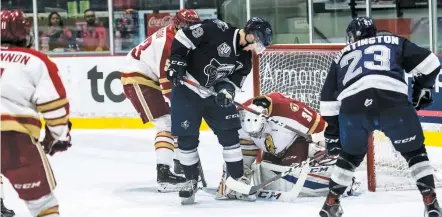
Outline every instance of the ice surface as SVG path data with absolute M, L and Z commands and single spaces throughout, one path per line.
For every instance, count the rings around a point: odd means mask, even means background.
M 156 172 L 155 157 L 153 145 L 154 132 L 150 130 L 114 130 L 80 131 L 72 131 L 73 147 L 66 152 L 57 154 L 50 159 L 58 184 L 55 192 L 60 202 L 60 210 L 63 217 L 201 217 L 230 217 L 234 216 L 245 217 L 276 216 L 317 217 L 325 197 L 311 198 L 300 198 L 294 203 L 289 203 L 262 201 L 253 202 L 233 201 L 215 201 L 213 196 L 203 191 L 199 191 L 196 199 L 198 203 L 190 206 L 181 206 L 177 193 L 156 193 Z M 343 198 L 344 217 L 370 217 L 377 216 L 418 217 L 423 216 L 423 207 L 420 195 L 417 191 L 401 191 L 397 192 L 387 192 L 365 193 L 359 197 Z M 204 170 L 209 186 L 215 189 L 218 184 L 221 175 L 222 161 L 221 148 L 212 132 L 201 132 L 199 151 Z M 26 207 L 6 180 L 5 185 L 5 202 L 7 207 L 15 210 L 17 217 L 30 217 Z M 434 148 L 428 148 L 431 157 L 441 163 L 442 149 Z M 439 198 L 442 199 L 442 189 L 438 189 Z

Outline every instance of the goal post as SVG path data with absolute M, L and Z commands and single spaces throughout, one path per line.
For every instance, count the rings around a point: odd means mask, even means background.
M 319 112 L 320 93 L 331 63 L 340 50 L 344 48 L 345 44 L 280 44 L 269 46 L 262 54 L 253 56 L 253 84 L 255 96 L 266 94 L 272 92 L 280 92 L 291 97 L 299 100 Z M 367 189 L 370 191 L 387 190 L 401 190 L 416 189 L 415 183 L 410 175 L 407 162 L 403 158 L 400 153 L 395 150 L 390 140 L 381 131 L 374 131 L 368 142 L 368 152 L 366 158 L 357 171 L 361 174 L 366 174 Z M 440 169 L 442 165 L 433 165 L 436 173 L 441 173 Z M 442 186 L 442 180 L 435 180 L 438 187 Z M 262 152 L 257 156 L 257 162 L 261 162 Z

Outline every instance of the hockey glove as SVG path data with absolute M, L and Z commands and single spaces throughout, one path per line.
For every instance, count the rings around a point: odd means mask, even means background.
M 215 90 L 217 93 L 217 97 L 216 95 L 215 100 L 216 104 L 222 107 L 228 107 L 233 104 L 232 103 L 234 99 L 235 95 L 235 87 L 231 83 L 224 81 L 215 84 Z
M 419 87 L 420 86 L 415 84 L 413 85 L 412 94 L 412 103 L 416 110 L 419 111 L 419 110 L 427 107 L 433 103 L 431 89 L 427 88 L 423 88 Z
M 46 124 L 45 131 L 45 137 L 41 144 L 43 147 L 46 154 L 53 155 L 57 152 L 60 152 L 65 151 L 70 147 L 72 146 L 70 138 L 69 133 L 68 136 L 69 139 L 66 141 L 59 141 L 54 139 L 47 125 Z M 68 125 L 69 131 L 71 130 L 72 124 L 69 120 Z
M 183 85 L 183 77 L 185 76 L 187 64 L 182 58 L 175 56 L 171 56 L 167 61 L 165 67 L 166 75 L 168 80 L 171 81 L 174 86 L 178 87 Z

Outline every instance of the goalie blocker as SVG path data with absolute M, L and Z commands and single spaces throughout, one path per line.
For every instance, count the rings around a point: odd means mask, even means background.
M 252 108 L 292 127 L 310 136 L 313 141 L 308 140 L 276 124 L 267 121 L 262 117 L 246 111 L 239 111 L 242 127 L 239 131 L 244 159 L 245 174 L 251 178 L 255 187 L 261 184 L 265 184 L 279 174 L 284 174 L 281 178 L 270 183 L 258 191 L 256 196 L 261 199 L 282 200 L 287 201 L 287 192 L 293 192 L 297 187 L 298 180 L 302 179 L 304 167 L 302 165 L 308 158 L 313 159 L 310 163 L 305 181 L 300 181 L 300 196 L 324 196 L 328 191 L 329 178 L 337 157 L 328 155 L 324 146 L 324 132 L 326 125 L 325 121 L 313 109 L 302 103 L 278 93 L 272 93 L 248 100 L 245 104 Z M 224 199 L 229 198 L 230 188 L 236 187 L 226 183 L 229 171 L 224 171 L 217 194 L 217 199 Z M 353 179 L 353 183 L 346 192 L 352 196 L 359 188 L 360 183 Z M 262 162 L 254 162 L 260 148 L 263 152 Z M 290 193 L 289 195 L 296 197 L 298 195 Z M 285 175 L 290 168 L 291 172 Z

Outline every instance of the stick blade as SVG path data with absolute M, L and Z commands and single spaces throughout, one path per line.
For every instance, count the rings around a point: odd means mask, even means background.
M 226 186 L 234 191 L 239 192 L 239 193 L 249 195 L 252 190 L 253 190 L 251 185 L 248 185 L 244 183 L 240 182 L 239 182 L 231 177 L 228 177 L 226 181 Z

